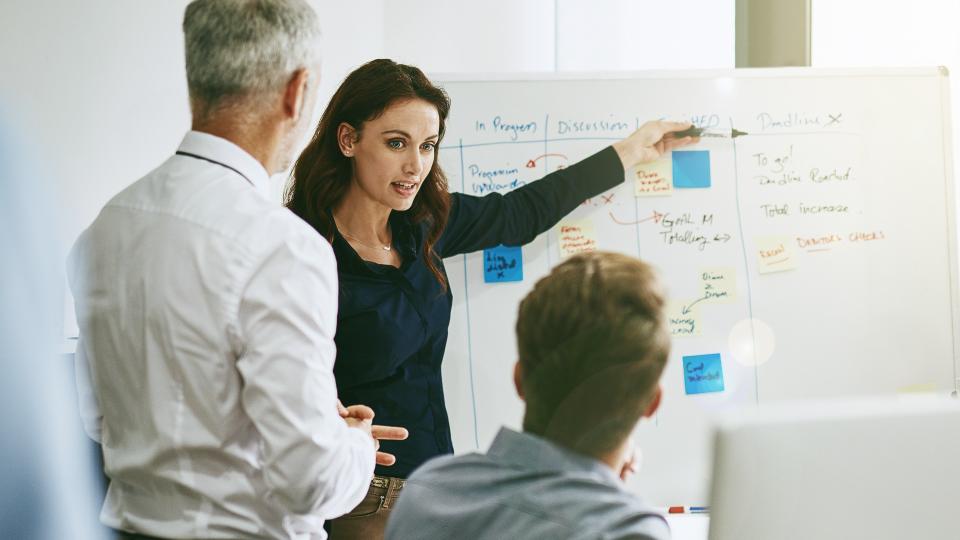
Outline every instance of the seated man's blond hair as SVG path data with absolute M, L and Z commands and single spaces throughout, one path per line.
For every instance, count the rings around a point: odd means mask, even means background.
M 618 449 L 630 435 L 640 418 L 656 408 L 660 394 L 658 382 L 669 355 L 670 337 L 664 313 L 664 298 L 652 267 L 635 258 L 615 253 L 594 252 L 571 257 L 538 282 L 521 304 L 516 328 L 519 354 L 517 385 L 526 403 L 523 429 L 580 453 L 600 458 Z

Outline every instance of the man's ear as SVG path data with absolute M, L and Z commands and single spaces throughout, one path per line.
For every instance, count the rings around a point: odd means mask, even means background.
M 650 417 L 655 414 L 660 404 L 662 396 L 662 387 L 658 382 L 655 392 L 654 396 L 647 408 L 643 414 L 643 417 Z
M 355 128 L 346 122 L 342 122 L 337 129 L 337 139 L 340 150 L 344 156 L 352 157 L 354 153 L 354 146 L 358 139 L 357 132 Z
M 305 113 L 304 109 L 306 103 L 307 89 L 310 77 L 309 69 L 305 68 L 301 68 L 295 72 L 287 84 L 284 92 L 283 105 L 283 111 L 286 117 L 295 122 L 299 121 L 301 115 Z
M 523 381 L 523 370 L 520 362 L 518 360 L 515 365 L 514 372 L 514 379 L 515 387 L 519 397 L 524 400 L 524 394 L 522 385 Z

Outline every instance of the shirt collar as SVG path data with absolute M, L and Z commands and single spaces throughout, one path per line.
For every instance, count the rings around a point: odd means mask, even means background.
M 501 428 L 487 454 L 495 460 L 535 472 L 584 472 L 596 475 L 607 484 L 622 487 L 622 483 L 617 475 L 605 464 L 598 460 L 566 449 L 547 440 L 529 433 L 517 432 L 507 428 Z
M 251 182 L 257 191 L 265 194 L 268 187 L 269 176 L 264 166 L 245 150 L 229 140 L 207 133 L 196 131 L 189 131 L 184 137 L 177 151 L 194 155 L 207 160 L 220 163 L 229 168 L 234 169 Z

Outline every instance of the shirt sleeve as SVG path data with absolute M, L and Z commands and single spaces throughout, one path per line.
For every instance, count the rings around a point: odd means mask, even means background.
M 613 147 L 607 148 L 569 167 L 559 170 L 504 195 L 495 193 L 481 197 L 452 193 L 451 212 L 445 229 L 437 246 L 437 252 L 443 257 L 472 252 L 502 244 L 514 246 L 526 244 L 557 223 L 586 199 L 608 190 L 624 181 L 624 171 L 622 163 Z
M 79 412 L 83 428 L 88 437 L 98 443 L 102 443 L 102 424 L 103 416 L 94 387 L 93 379 L 90 364 L 86 352 L 87 338 L 80 332 L 74 354 L 74 376 L 77 393 Z M 85 244 L 86 231 L 78 239 L 68 254 L 66 268 L 66 274 L 69 286 L 75 297 L 80 289 L 78 274 L 82 274 L 80 261 L 90 260 L 89 256 L 82 254 Z M 76 316 L 78 322 L 82 319 L 81 314 L 77 311 Z M 75 309 L 79 311 L 80 305 L 76 304 Z
M 94 392 L 89 363 L 85 351 L 85 343 L 82 335 L 78 340 L 74 356 L 75 376 L 80 415 L 84 431 L 93 440 L 98 443 L 102 443 L 102 424 L 103 416 Z
M 329 519 L 351 511 L 366 494 L 376 464 L 373 438 L 358 429 L 350 428 L 339 415 L 336 406 L 337 392 L 333 373 L 338 285 L 335 261 L 330 245 L 312 232 L 297 235 L 281 230 L 288 237 L 258 265 L 244 288 L 240 302 L 238 324 L 243 346 L 236 365 L 243 379 L 242 405 L 260 435 L 264 479 L 270 490 L 269 496 L 292 513 L 313 515 Z

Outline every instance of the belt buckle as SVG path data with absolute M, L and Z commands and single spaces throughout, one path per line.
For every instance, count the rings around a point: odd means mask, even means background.
M 393 480 L 395 484 L 395 489 L 399 491 L 405 484 L 405 479 L 387 477 L 379 476 L 375 475 L 372 479 L 370 485 L 373 487 L 382 488 L 386 489 L 389 488 L 391 480 Z

